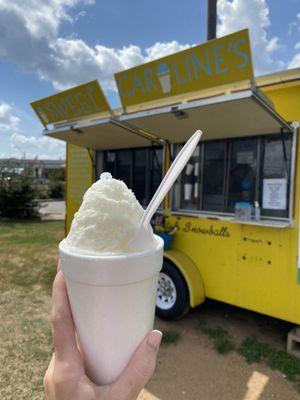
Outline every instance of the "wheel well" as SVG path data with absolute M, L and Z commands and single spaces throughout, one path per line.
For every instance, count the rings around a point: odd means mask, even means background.
M 198 267 L 192 259 L 184 253 L 176 249 L 169 249 L 164 254 L 164 262 L 167 262 L 174 266 L 181 275 L 187 287 L 189 296 L 190 304 L 191 307 L 195 307 L 205 301 L 205 288 L 203 279 L 200 271 Z
M 187 290 L 189 302 L 190 302 L 190 293 L 188 285 L 186 279 L 176 264 L 172 261 L 166 257 L 164 257 L 163 262 L 169 264 L 173 267 L 174 267 L 181 277 Z

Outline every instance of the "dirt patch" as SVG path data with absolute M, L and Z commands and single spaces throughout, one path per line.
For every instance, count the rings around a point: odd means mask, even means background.
M 211 342 L 199 329 L 199 321 L 205 321 L 212 326 L 227 327 L 235 343 L 239 343 L 246 336 L 253 332 L 259 338 L 276 344 L 283 347 L 285 344 L 281 338 L 290 325 L 280 321 L 276 321 L 260 315 L 218 303 L 210 302 L 203 309 L 199 308 L 193 311 L 181 321 L 169 322 L 156 319 L 156 327 L 164 331 L 176 331 L 180 337 L 175 344 L 162 345 L 160 350 L 157 369 L 152 379 L 147 386 L 145 391 L 141 394 L 139 400 L 239 400 L 267 400 L 271 399 L 286 400 L 299 400 L 300 395 L 296 384 L 288 381 L 278 372 L 271 369 L 262 363 L 249 364 L 239 355 L 234 351 L 224 355 L 220 355 L 214 350 Z M 240 317 L 244 314 L 244 319 Z M 264 328 L 269 326 L 269 330 Z

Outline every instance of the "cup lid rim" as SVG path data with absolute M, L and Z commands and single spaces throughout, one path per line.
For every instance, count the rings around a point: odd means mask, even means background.
M 81 259 L 94 260 L 98 259 L 105 260 L 121 260 L 130 258 L 134 258 L 148 255 L 154 252 L 161 250 L 164 245 L 164 240 L 160 237 L 158 235 L 154 234 L 157 245 L 153 248 L 140 252 L 132 252 L 121 254 L 100 254 L 102 253 L 96 254 L 82 253 L 76 252 L 72 252 L 70 247 L 65 247 L 66 237 L 59 243 L 59 251 L 68 256 Z

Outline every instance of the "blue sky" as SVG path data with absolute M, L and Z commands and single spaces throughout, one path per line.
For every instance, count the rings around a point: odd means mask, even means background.
M 69 87 L 97 78 L 101 84 L 112 107 L 118 107 L 119 101 L 113 78 L 115 72 L 183 49 L 195 44 L 204 42 L 206 38 L 206 0 L 189 0 L 185 2 L 177 0 L 152 1 L 134 0 L 127 1 L 117 0 L 104 1 L 96 0 L 0 0 L 0 157 L 14 157 L 64 158 L 65 148 L 62 142 L 44 137 L 41 135 L 42 128 L 30 107 L 30 102 Z M 246 27 L 250 29 L 251 43 L 256 76 L 289 68 L 300 67 L 300 0 L 218 0 L 218 37 Z

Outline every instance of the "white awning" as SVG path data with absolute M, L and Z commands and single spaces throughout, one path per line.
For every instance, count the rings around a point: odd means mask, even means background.
M 67 142 L 73 144 L 95 150 L 103 150 L 129 148 L 149 146 L 154 143 L 159 143 L 158 139 L 147 134 L 140 132 L 136 129 L 130 127 L 114 118 L 103 118 L 98 120 L 86 121 L 82 121 L 50 130 L 45 130 L 44 133 L 48 136 L 62 140 Z
M 227 95 L 221 95 L 216 97 L 203 99 L 173 106 L 168 106 L 137 113 L 121 116 L 120 120 L 131 124 L 140 128 L 156 134 L 160 137 L 172 143 L 177 143 L 182 142 L 188 139 L 195 130 L 200 129 L 204 132 L 203 138 L 204 140 L 278 133 L 283 129 L 291 130 L 290 126 L 274 109 L 271 102 L 264 96 L 258 94 L 251 90 L 245 90 L 240 92 Z
M 103 150 L 127 148 L 142 147 L 165 141 L 172 143 L 178 143 L 186 141 L 196 129 L 200 129 L 204 132 L 203 139 L 207 140 L 278 133 L 282 130 L 291 130 L 291 126 L 275 111 L 270 101 L 263 95 L 251 90 L 244 90 L 239 92 L 207 98 L 171 106 L 166 106 L 145 111 L 122 115 L 117 117 L 109 117 L 92 120 L 82 120 L 44 131 L 46 135 L 74 144 L 96 150 Z

